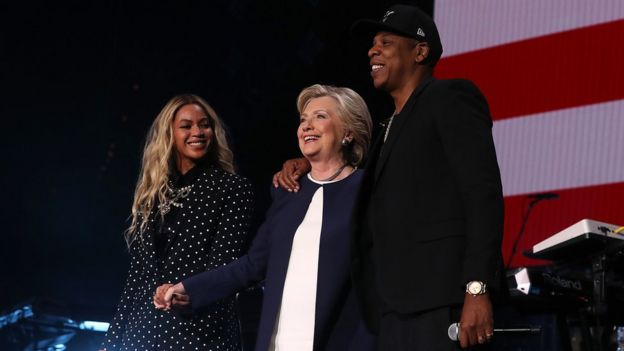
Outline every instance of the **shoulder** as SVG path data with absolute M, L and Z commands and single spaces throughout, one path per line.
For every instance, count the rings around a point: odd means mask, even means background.
M 460 93 L 473 93 L 481 94 L 479 89 L 472 81 L 465 79 L 441 79 L 443 80 L 434 79 L 427 88 L 427 91 L 431 93 L 445 93 L 449 94 Z
M 363 178 L 365 173 L 365 169 L 363 168 L 359 168 L 355 170 L 351 176 L 352 177 L 355 179 L 353 181 L 358 183 L 362 181 Z
M 364 178 L 365 170 L 363 169 L 357 169 L 340 183 L 344 182 L 344 187 L 347 192 L 357 194 L 361 186 L 362 182 Z
M 307 173 L 303 175 L 299 178 L 300 191 L 296 192 L 291 192 L 284 189 L 283 187 L 279 186 L 277 188 L 272 185 L 270 191 L 271 198 L 273 202 L 280 201 L 287 201 L 290 199 L 297 199 L 297 194 L 305 192 L 305 188 L 309 186 L 310 181 L 309 181 Z
M 215 194 L 219 194 L 223 199 L 227 198 L 242 199 L 248 202 L 254 202 L 254 194 L 252 186 L 248 179 L 240 175 L 234 174 L 213 166 L 206 168 L 198 178 L 196 183 L 199 183 L 199 188 L 204 188 Z
M 489 115 L 489 108 L 485 97 L 476 85 L 472 81 L 464 79 L 446 79 L 444 80 L 433 80 L 427 88 L 427 98 L 423 99 L 433 106 L 438 113 L 444 114 L 468 108 L 478 109 L 481 113 Z
M 209 182 L 213 182 L 217 186 L 225 188 L 251 188 L 251 184 L 247 178 L 240 175 L 228 172 L 222 169 L 217 167 L 212 166 L 206 168 L 200 177 L 205 181 Z
M 313 195 L 315 191 L 319 186 L 311 181 L 308 177 L 308 172 L 299 178 L 299 182 L 300 188 L 298 192 L 292 192 L 288 191 L 281 187 L 276 188 L 271 185 L 271 196 L 273 204 L 280 203 L 289 203 L 292 201 L 309 201 Z

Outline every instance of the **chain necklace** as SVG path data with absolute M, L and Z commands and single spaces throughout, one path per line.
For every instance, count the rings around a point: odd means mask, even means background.
M 316 181 L 324 182 L 331 181 L 338 177 L 339 174 L 344 170 L 347 165 L 346 163 L 345 163 L 333 174 L 329 177 L 325 179 L 319 180 Z M 311 172 L 310 175 L 311 177 Z M 313 176 L 312 178 L 314 178 Z
M 164 203 L 157 205 L 162 215 L 165 215 L 170 212 L 172 206 L 179 208 L 183 207 L 181 200 L 188 196 L 194 184 L 177 189 L 170 185 L 167 190 L 166 197 Z

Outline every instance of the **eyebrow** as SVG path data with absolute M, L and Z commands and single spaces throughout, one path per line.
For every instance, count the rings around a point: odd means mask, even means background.
M 320 112 L 329 113 L 328 110 L 324 109 L 318 109 L 313 111 L 309 114 L 315 114 Z M 306 115 L 305 111 L 304 113 L 300 114 L 303 116 Z
M 188 118 L 182 117 L 177 121 L 182 122 L 192 122 L 194 121 Z M 202 122 L 206 120 L 210 121 L 209 117 L 207 116 L 200 118 L 199 122 Z

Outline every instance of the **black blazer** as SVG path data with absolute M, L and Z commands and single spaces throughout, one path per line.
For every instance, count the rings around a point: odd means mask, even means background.
M 372 329 L 376 330 L 379 317 L 385 310 L 406 313 L 418 312 L 438 307 L 463 303 L 465 283 L 471 280 L 481 280 L 496 290 L 499 279 L 501 258 L 500 250 L 503 226 L 503 201 L 500 177 L 491 130 L 492 124 L 487 103 L 478 89 L 470 82 L 463 80 L 438 80 L 428 78 L 416 88 L 401 112 L 394 118 L 386 142 L 381 132 L 373 146 L 364 181 L 357 214 L 358 219 L 354 237 L 354 256 L 352 272 L 366 320 Z

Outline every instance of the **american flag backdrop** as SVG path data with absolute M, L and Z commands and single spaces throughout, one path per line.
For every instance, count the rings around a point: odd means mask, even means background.
M 584 218 L 588 218 L 624 226 L 624 0 L 436 0 L 434 14 L 444 46 L 444 54 L 436 69 L 436 76 L 440 78 L 466 77 L 478 85 L 488 100 L 494 122 L 493 130 L 505 195 L 505 227 L 503 250 L 506 263 L 522 222 L 522 216 L 528 204 L 527 194 L 546 192 L 556 192 L 560 198 L 541 202 L 534 207 L 511 266 L 531 265 L 543 262 L 523 257 L 522 251 Z

